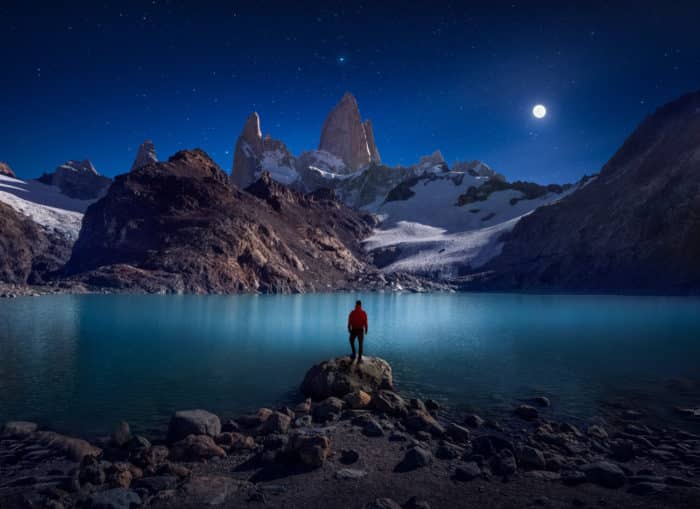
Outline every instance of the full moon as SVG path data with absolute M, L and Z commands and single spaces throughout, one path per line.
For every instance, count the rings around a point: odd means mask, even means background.
M 532 112 L 532 113 L 536 118 L 540 119 L 545 117 L 547 113 L 547 111 L 545 106 L 541 104 L 538 104 L 533 107 Z

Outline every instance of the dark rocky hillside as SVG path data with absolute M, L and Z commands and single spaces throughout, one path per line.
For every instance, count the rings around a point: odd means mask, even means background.
M 322 291 L 336 289 L 347 279 L 367 268 L 359 242 L 370 232 L 372 220 L 321 194 L 303 195 L 278 184 L 265 174 L 245 191 L 231 185 L 226 175 L 202 150 L 180 151 L 166 162 L 150 164 L 135 171 L 117 177 L 105 196 L 88 208 L 66 272 L 70 277 L 95 286 L 150 291 L 200 293 Z
M 683 293 L 697 293 L 700 289 L 700 91 L 682 97 L 660 108 L 640 125 L 604 167 L 599 176 L 581 189 L 554 204 L 540 208 L 521 220 L 507 237 L 501 254 L 488 265 L 488 275 L 467 285 L 480 288 Z
M 58 235 L 49 234 L 36 223 L 29 218 L 19 213 L 4 203 L 0 202 L 0 282 L 19 284 L 43 284 L 49 276 L 61 268 L 70 255 L 70 242 Z

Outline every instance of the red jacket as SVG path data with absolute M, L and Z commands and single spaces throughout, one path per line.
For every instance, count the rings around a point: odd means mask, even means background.
M 364 329 L 366 333 L 368 329 L 368 324 L 367 315 L 364 310 L 360 308 L 356 308 L 349 314 L 348 321 L 348 328 L 352 330 L 359 330 Z

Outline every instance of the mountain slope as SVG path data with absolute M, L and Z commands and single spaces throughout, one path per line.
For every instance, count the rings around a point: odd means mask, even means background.
M 510 289 L 582 290 L 587 291 L 696 292 L 700 290 L 700 91 L 682 97 L 660 108 L 640 125 L 604 167 L 597 179 L 556 204 L 541 208 L 521 220 L 506 238 L 501 254 L 489 264 L 487 277 L 473 282 L 476 287 Z
M 266 172 L 244 192 L 231 185 L 227 176 L 203 151 L 179 151 L 166 162 L 149 165 L 128 174 L 118 176 L 106 195 L 87 210 L 79 238 L 67 267 L 67 273 L 90 284 L 153 291 L 199 293 L 266 292 L 293 292 L 334 289 L 348 277 L 367 268 L 359 241 L 371 231 L 369 219 L 321 195 L 302 195 L 274 182 Z

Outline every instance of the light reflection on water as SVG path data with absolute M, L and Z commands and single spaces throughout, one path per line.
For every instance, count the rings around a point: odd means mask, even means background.
M 161 427 L 175 409 L 201 407 L 229 417 L 261 406 L 296 401 L 298 386 L 307 368 L 318 360 L 348 352 L 345 322 L 356 297 L 347 293 L 285 296 L 194 296 L 66 295 L 0 301 L 0 419 L 30 419 L 60 430 L 83 433 L 107 433 L 118 419 L 127 419 L 137 430 Z M 670 419 L 673 405 L 700 406 L 700 300 L 691 298 L 490 294 L 370 294 L 361 296 L 369 316 L 370 330 L 365 343 L 367 354 L 382 356 L 391 362 L 401 391 L 442 400 L 455 413 L 469 408 L 493 416 L 511 408 L 520 399 L 536 394 L 548 394 L 554 402 L 552 411 L 568 418 L 587 418 L 599 412 L 601 400 L 648 406 L 658 418 Z

